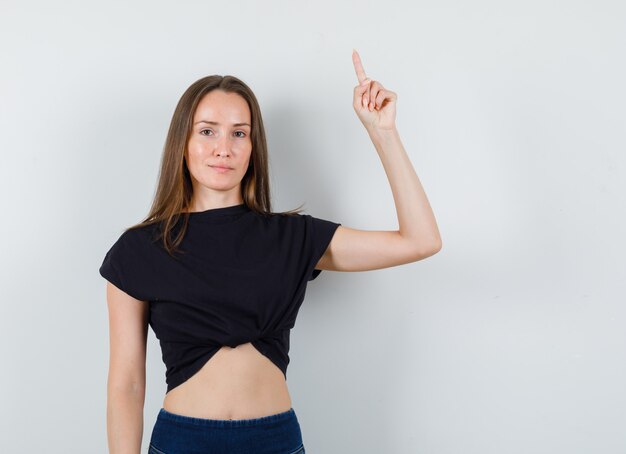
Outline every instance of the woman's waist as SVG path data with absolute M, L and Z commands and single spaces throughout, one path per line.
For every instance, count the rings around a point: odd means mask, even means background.
M 167 393 L 162 407 L 173 413 L 208 419 L 244 419 L 260 417 L 287 411 L 291 408 L 291 400 L 284 375 L 278 367 L 253 347 L 250 342 L 233 348 L 224 346 L 193 376 Z

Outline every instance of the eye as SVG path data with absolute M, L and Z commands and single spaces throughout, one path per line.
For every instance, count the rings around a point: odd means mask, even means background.
M 198 132 L 202 135 L 206 135 L 208 134 L 203 134 L 208 131 L 213 131 L 211 129 L 205 129 Z M 246 136 L 246 133 L 243 131 L 236 131 L 235 134 L 240 133 L 244 135 L 237 137 L 242 138 Z

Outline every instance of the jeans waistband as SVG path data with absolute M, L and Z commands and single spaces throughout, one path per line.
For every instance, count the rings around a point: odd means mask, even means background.
M 181 415 L 169 412 L 163 408 L 159 409 L 158 419 L 179 423 L 207 427 L 228 427 L 257 426 L 285 421 L 293 419 L 297 419 L 293 407 L 284 412 L 257 418 L 232 420 L 208 419 Z

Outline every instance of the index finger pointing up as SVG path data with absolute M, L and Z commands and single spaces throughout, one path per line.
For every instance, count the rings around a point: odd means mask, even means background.
M 358 53 L 354 48 L 353 51 L 352 58 L 356 74 L 360 85 L 366 78 L 366 75 L 362 65 L 360 57 Z

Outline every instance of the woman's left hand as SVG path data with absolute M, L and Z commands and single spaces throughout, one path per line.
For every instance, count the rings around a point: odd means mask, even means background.
M 353 50 L 352 58 L 359 83 L 354 89 L 354 95 L 353 106 L 357 115 L 367 130 L 389 130 L 395 128 L 396 105 L 397 96 L 396 93 L 386 89 L 378 82 L 367 78 L 362 65 L 359 55 L 356 50 Z

